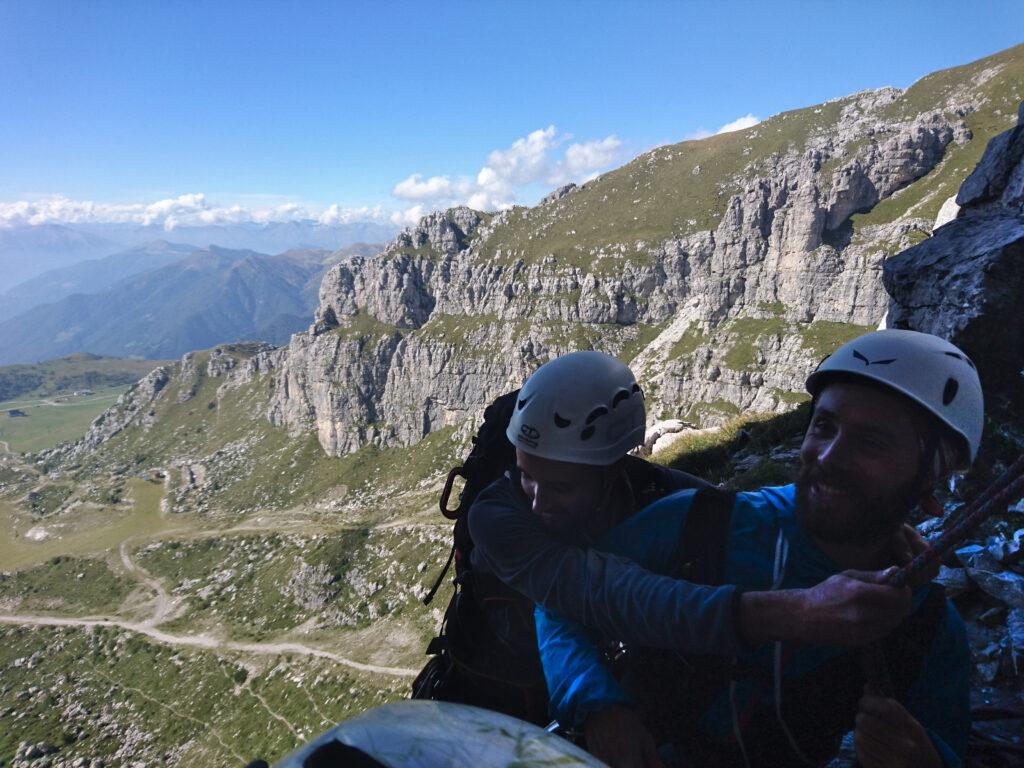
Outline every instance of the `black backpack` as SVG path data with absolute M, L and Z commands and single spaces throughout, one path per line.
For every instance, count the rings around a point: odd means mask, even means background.
M 484 707 L 541 725 L 547 722 L 547 691 L 537 651 L 532 602 L 489 574 L 474 572 L 469 561 L 473 545 L 468 526 L 467 511 L 482 490 L 515 468 L 515 451 L 505 434 L 519 393 L 519 389 L 496 398 L 484 411 L 484 421 L 472 441 L 473 447 L 462 465 L 450 471 L 440 501 L 440 512 L 454 522 L 453 545 L 446 564 L 423 603 L 429 605 L 454 561 L 455 566 L 454 593 L 447 607 L 439 634 L 428 645 L 427 654 L 432 656 L 412 685 L 412 698 L 449 701 Z M 457 477 L 466 480 L 454 510 L 449 506 Z

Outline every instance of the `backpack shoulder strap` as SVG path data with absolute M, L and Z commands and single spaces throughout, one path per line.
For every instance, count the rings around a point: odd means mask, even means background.
M 674 560 L 675 566 L 671 575 L 697 584 L 716 585 L 722 582 L 731 525 L 732 512 L 737 493 L 716 487 L 707 487 L 699 490 L 695 495 L 680 533 Z

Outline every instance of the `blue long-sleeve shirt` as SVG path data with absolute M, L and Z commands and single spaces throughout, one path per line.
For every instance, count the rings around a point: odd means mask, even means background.
M 723 580 L 749 589 L 766 590 L 772 587 L 774 557 L 780 528 L 790 545 L 781 588 L 808 588 L 841 571 L 795 522 L 793 485 L 739 494 L 733 512 Z M 964 626 L 952 605 L 946 600 L 945 613 L 917 679 L 902 703 L 926 730 L 947 766 L 960 766 L 970 726 L 969 703 L 969 657 Z M 589 713 L 630 700 L 605 666 L 596 644 L 597 632 L 603 632 L 600 620 L 587 629 L 539 605 L 537 612 L 538 644 L 548 684 L 553 714 L 563 723 L 581 725 Z M 656 572 L 669 570 L 694 492 L 683 491 L 661 499 L 607 533 L 596 545 L 610 553 L 627 557 Z M 810 674 L 821 665 L 850 649 L 805 645 L 786 657 L 782 680 L 794 680 Z M 727 741 L 733 724 L 728 697 L 724 694 L 711 702 L 699 726 L 711 737 Z M 740 663 L 770 671 L 772 646 L 737 651 Z M 753 686 L 738 686 L 739 709 L 752 704 L 770 706 L 770 702 L 749 699 L 770 694 Z M 914 593 L 915 606 L 922 604 L 929 587 Z
M 736 610 L 739 593 L 733 585 L 714 587 L 691 584 L 651 572 L 635 562 L 608 552 L 584 546 L 585 542 L 567 542 L 544 529 L 515 480 L 507 475 L 484 489 L 475 500 L 469 512 L 469 528 L 474 544 L 471 559 L 474 570 L 487 572 L 541 606 L 595 628 L 606 636 L 645 646 L 730 655 L 739 652 L 742 646 L 737 627 Z M 647 468 L 663 473 L 662 484 L 689 487 L 706 482 L 661 468 Z

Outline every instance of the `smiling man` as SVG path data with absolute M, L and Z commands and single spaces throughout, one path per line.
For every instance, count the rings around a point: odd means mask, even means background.
M 797 484 L 738 494 L 717 528 L 726 542 L 721 555 L 707 555 L 686 536 L 700 494 L 682 492 L 666 497 L 608 532 L 596 545 L 663 574 L 677 575 L 688 559 L 711 561 L 706 582 L 734 585 L 740 591 L 740 633 L 749 643 L 726 663 L 712 656 L 656 651 L 633 642 L 621 682 L 609 673 L 596 644 L 599 634 L 542 609 L 538 610 L 538 638 L 553 709 L 561 721 L 582 727 L 603 758 L 615 766 L 700 765 L 822 765 L 835 754 L 841 736 L 853 728 L 858 759 L 864 767 L 960 765 L 969 729 L 967 649 L 963 624 L 939 587 L 924 585 L 913 591 L 913 611 L 882 642 L 896 696 L 883 696 L 865 679 L 859 654 L 846 647 L 842 637 L 806 631 L 829 614 L 830 600 L 807 600 L 845 571 L 879 571 L 900 562 L 905 548 L 904 522 L 916 504 L 932 505 L 932 489 L 954 470 L 968 467 L 977 453 L 983 422 L 982 389 L 972 362 L 956 347 L 936 337 L 909 331 L 888 330 L 868 334 L 838 349 L 807 381 L 814 400 L 812 417 L 801 448 L 801 468 Z M 651 646 L 690 650 L 656 640 Z M 585 623 L 601 628 L 601 618 Z

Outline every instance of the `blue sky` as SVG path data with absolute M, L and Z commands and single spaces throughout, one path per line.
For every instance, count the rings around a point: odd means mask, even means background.
M 335 211 L 335 218 L 384 217 L 464 200 L 491 206 L 532 201 L 553 185 L 614 167 L 649 147 L 716 130 L 744 116 L 760 117 L 871 87 L 907 85 L 930 71 L 971 61 L 1024 41 L 1024 3 L 1018 2 L 595 2 L 77 2 L 0 1 L 0 205 L 35 203 L 40 216 L 104 216 L 103 211 L 140 211 L 152 205 L 217 208 L 272 217 Z

